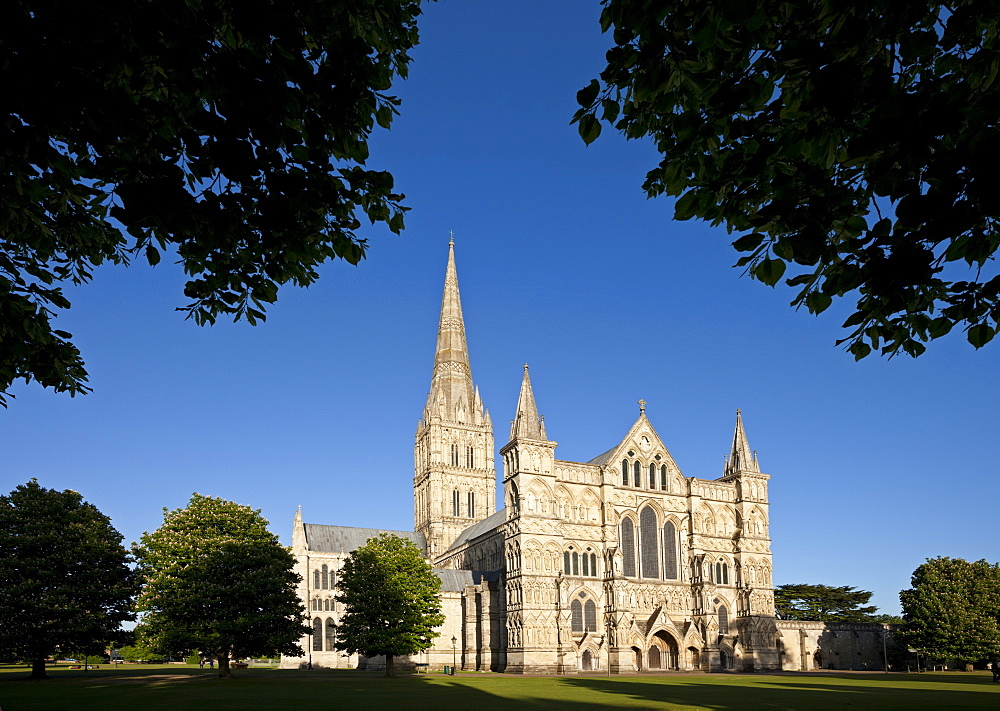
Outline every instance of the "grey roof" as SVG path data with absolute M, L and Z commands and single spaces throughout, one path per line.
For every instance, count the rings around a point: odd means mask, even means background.
M 441 591 L 462 591 L 466 586 L 479 584 L 483 580 L 494 581 L 499 579 L 499 571 L 479 571 L 444 569 L 434 569 L 434 573 L 442 580 Z
M 620 445 L 619 443 L 603 453 L 585 463 L 588 464 L 602 466 L 606 464 L 611 455 Z
M 389 533 L 409 540 L 416 544 L 422 553 L 426 553 L 426 546 L 423 534 L 414 532 L 315 524 L 304 524 L 306 542 L 309 549 L 315 551 L 340 553 L 339 552 L 349 553 L 366 543 L 369 538 L 376 537 L 382 533 Z
M 506 519 L 506 514 L 505 509 L 500 509 L 485 519 L 465 529 L 457 538 L 454 543 L 450 546 L 449 550 L 457 547 L 480 536 L 490 532 L 500 526 Z

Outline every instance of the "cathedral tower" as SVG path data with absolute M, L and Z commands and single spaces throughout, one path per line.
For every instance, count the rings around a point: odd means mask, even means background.
M 495 512 L 496 482 L 492 423 L 472 379 L 452 241 L 450 243 L 431 386 L 424 412 L 416 430 L 414 493 L 415 531 L 424 534 L 431 558 L 443 554 L 463 530 Z

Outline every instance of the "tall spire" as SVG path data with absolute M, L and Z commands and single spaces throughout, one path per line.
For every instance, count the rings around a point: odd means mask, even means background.
M 741 409 L 737 409 L 736 425 L 731 452 L 727 460 L 725 471 L 725 475 L 732 475 L 741 472 L 759 472 L 756 456 L 751 451 L 742 421 Z
M 477 407 L 471 372 L 454 255 L 454 239 L 449 241 L 449 251 L 441 309 L 433 374 L 425 416 L 437 414 L 447 420 L 460 421 L 471 421 L 471 415 Z
M 522 438 L 541 440 L 547 440 L 543 422 L 539 416 L 530 381 L 528 364 L 525 364 L 521 388 L 515 418 L 512 422 L 511 433 L 511 440 Z

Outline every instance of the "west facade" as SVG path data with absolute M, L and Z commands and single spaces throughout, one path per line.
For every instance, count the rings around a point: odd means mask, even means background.
M 415 434 L 414 532 L 395 532 L 419 545 L 441 578 L 445 622 L 433 648 L 409 661 L 436 668 L 456 662 L 461 668 L 513 673 L 562 673 L 597 669 L 618 673 L 652 670 L 743 670 L 808 669 L 816 666 L 819 635 L 775 620 L 769 528 L 768 481 L 750 447 L 739 411 L 721 478 L 685 477 L 651 423 L 640 400 L 637 420 L 615 446 L 585 463 L 559 459 L 536 405 L 527 364 L 507 441 L 500 449 L 504 508 L 497 510 L 493 423 L 472 377 L 452 243 L 449 252 L 430 392 Z M 346 555 L 381 530 L 307 524 L 296 513 L 292 546 L 303 581 L 299 591 L 312 617 L 314 634 L 303 638 L 304 659 L 284 658 L 284 666 L 367 667 L 380 662 L 341 655 L 332 648 L 340 612 L 334 599 L 336 575 Z

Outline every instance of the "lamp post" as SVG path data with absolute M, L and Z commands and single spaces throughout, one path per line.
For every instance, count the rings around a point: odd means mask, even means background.
M 457 637 L 454 635 L 451 639 L 453 651 L 453 663 L 451 673 L 455 676 L 455 667 L 457 663 Z

